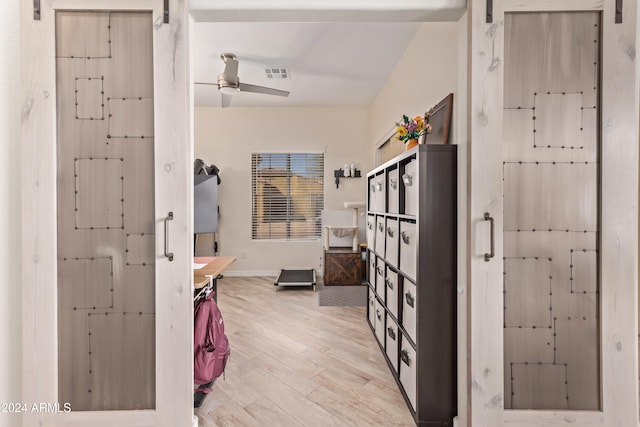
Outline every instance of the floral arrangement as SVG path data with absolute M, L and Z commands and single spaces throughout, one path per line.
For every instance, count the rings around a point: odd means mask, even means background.
M 417 139 L 424 134 L 432 132 L 432 126 L 428 123 L 426 123 L 425 118 L 421 116 L 417 116 L 412 119 L 405 115 L 403 115 L 402 122 L 395 123 L 397 127 L 396 130 L 396 138 L 406 143 L 412 139 Z

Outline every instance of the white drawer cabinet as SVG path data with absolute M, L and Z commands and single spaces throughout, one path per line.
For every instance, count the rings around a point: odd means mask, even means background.
M 380 213 L 386 211 L 386 173 L 383 171 L 375 175 L 368 177 L 368 205 L 369 211 Z
M 400 348 L 399 375 L 402 386 L 414 410 L 416 407 L 416 386 L 417 382 L 416 373 L 417 361 L 416 356 L 416 352 L 409 342 L 403 335 L 400 341 Z
M 374 248 L 376 253 L 381 256 L 385 257 L 385 240 L 386 232 L 385 217 L 381 216 L 376 217 L 375 241 Z
M 399 268 L 409 277 L 415 280 L 416 276 L 417 252 L 416 253 L 417 243 L 416 223 L 401 221 L 400 224 L 400 234 L 399 239 L 400 251 Z
M 368 260 L 368 274 L 367 276 L 371 285 L 374 291 L 376 288 L 376 257 L 374 256 L 370 256 Z
M 376 269 L 376 273 L 375 288 L 377 294 L 382 298 L 384 298 L 385 292 L 385 264 L 382 258 L 378 257 L 377 262 Z
M 385 212 L 386 204 L 386 173 L 383 171 L 375 176 L 374 182 L 376 198 L 375 201 L 375 207 L 377 212 Z
M 404 198 L 404 214 L 416 216 L 418 212 L 419 196 L 418 188 L 419 184 L 417 172 L 417 160 L 412 160 L 406 164 L 402 177 L 402 184 L 404 187 L 405 200 Z
M 417 310 L 416 285 L 405 279 L 404 283 L 402 299 L 402 326 L 409 336 L 415 343 L 416 340 L 416 318 Z
M 375 295 L 374 291 L 370 288 L 369 287 L 368 294 L 368 316 L 370 324 L 375 326 Z
M 398 168 L 388 171 L 388 178 L 387 197 L 388 209 L 387 209 L 389 213 L 399 213 L 400 190 L 399 173 Z
M 399 237 L 400 232 L 397 219 L 387 218 L 386 222 L 385 253 L 385 257 L 388 263 L 394 267 L 398 267 L 398 263 Z
M 369 183 L 369 196 L 367 199 L 367 210 L 370 212 L 378 212 L 376 204 L 377 197 L 376 190 L 376 177 L 372 176 L 367 179 Z
M 387 313 L 385 351 L 387 356 L 393 367 L 395 372 L 398 372 L 398 344 L 399 342 L 398 329 L 397 325 L 393 319 Z
M 389 268 L 387 266 L 385 282 L 386 288 L 386 296 L 385 300 L 386 306 L 390 313 L 396 318 L 398 318 L 398 294 L 399 290 L 398 283 L 398 274 Z
M 369 265 L 369 289 L 368 320 L 382 353 L 399 385 L 417 424 L 423 425 L 450 426 L 453 418 L 457 414 L 456 289 L 456 178 L 456 149 L 455 145 L 419 145 L 417 150 L 408 151 L 366 174 L 370 183 L 367 218 L 367 234 Z
M 366 227 L 366 237 L 367 247 L 370 248 L 374 248 L 375 240 L 376 221 L 374 215 L 369 215 L 367 216 Z
M 376 337 L 380 345 L 384 346 L 385 340 L 385 323 L 386 313 L 384 308 L 380 302 L 376 298 L 375 303 L 375 324 L 374 328 Z

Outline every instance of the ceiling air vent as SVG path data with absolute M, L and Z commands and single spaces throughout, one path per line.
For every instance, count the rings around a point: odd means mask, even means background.
M 267 78 L 274 79 L 274 78 L 279 79 L 285 79 L 289 78 L 289 73 L 288 69 L 284 68 L 266 68 L 265 70 Z

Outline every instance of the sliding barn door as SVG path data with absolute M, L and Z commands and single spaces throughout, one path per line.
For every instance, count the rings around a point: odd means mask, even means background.
M 599 173 L 600 61 L 601 21 L 599 12 L 505 13 L 504 83 L 503 186 L 503 217 L 504 371 L 505 409 L 565 409 L 600 410 L 599 332 L 600 280 L 598 273 L 599 241 Z
M 470 425 L 548 426 L 575 423 L 585 426 L 637 425 L 638 417 L 636 314 L 638 238 L 638 141 L 637 72 L 635 61 L 637 6 L 625 3 L 622 22 L 616 24 L 615 1 L 501 1 L 494 1 L 488 23 L 486 6 L 473 3 L 470 51 L 471 71 L 471 153 L 470 212 L 473 232 L 470 248 Z
M 191 163 L 189 79 L 186 53 L 187 27 L 185 7 L 174 5 L 166 23 L 161 1 L 120 2 L 96 1 L 53 1 L 43 3 L 37 20 L 33 11 L 23 16 L 25 99 L 29 109 L 25 114 L 25 186 L 27 197 L 25 317 L 25 402 L 46 403 L 57 410 L 28 411 L 24 425 L 191 425 L 192 417 L 191 190 Z
M 59 399 L 70 404 L 76 410 L 155 409 L 155 263 L 154 250 L 156 245 L 154 197 L 153 73 L 152 12 L 92 12 L 62 11 L 56 13 L 56 83 L 57 105 L 57 203 L 58 233 L 57 247 L 58 293 L 58 331 Z

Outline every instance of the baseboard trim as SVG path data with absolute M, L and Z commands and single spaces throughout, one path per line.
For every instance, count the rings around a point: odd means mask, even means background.
M 223 276 L 236 277 L 272 277 L 276 278 L 280 273 L 280 271 L 253 271 L 233 270 L 230 270 L 223 272 Z

